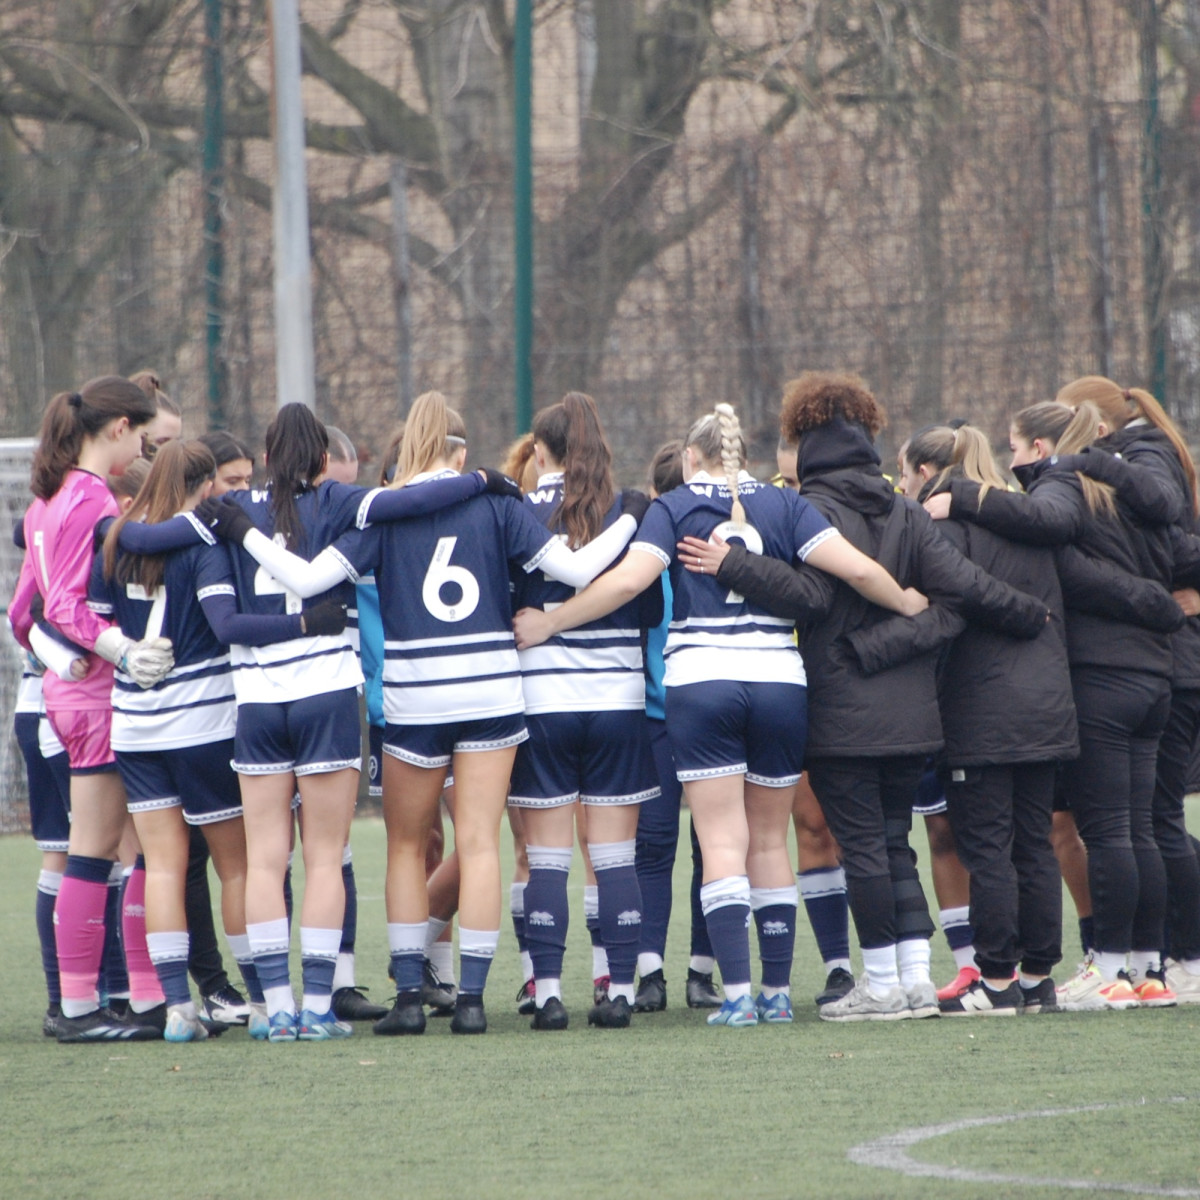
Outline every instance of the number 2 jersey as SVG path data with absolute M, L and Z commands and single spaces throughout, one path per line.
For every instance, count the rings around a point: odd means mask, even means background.
M 362 685 L 363 678 L 351 631 L 336 635 L 303 637 L 263 646 L 231 645 L 233 679 L 238 703 L 283 703 Z M 326 481 L 294 498 L 299 532 L 295 552 L 308 560 L 331 545 L 339 535 L 362 519 L 369 494 L 357 487 Z M 305 607 L 299 596 L 289 592 L 240 546 L 229 546 L 228 551 L 239 611 L 258 615 L 297 614 Z M 256 489 L 227 494 L 251 517 L 257 528 L 270 538 L 274 533 L 270 492 Z M 334 598 L 352 608 L 356 604 L 352 585 L 345 582 L 310 600 L 313 605 Z
M 551 638 L 539 646 L 519 652 L 526 712 L 530 714 L 559 712 L 643 709 L 646 701 L 641 638 L 642 604 L 639 598 L 621 606 L 611 614 Z M 515 608 L 532 607 L 551 611 L 576 593 L 574 589 L 537 571 L 515 578 Z M 524 502 L 536 519 L 549 530 L 563 499 L 563 476 L 561 472 L 540 476 L 536 489 L 526 495 Z M 609 528 L 621 515 L 621 497 L 619 492 L 604 520 L 602 528 Z
M 744 472 L 738 477 L 739 492 L 751 530 L 744 533 L 729 527 L 732 499 L 728 484 L 699 471 L 690 481 L 657 499 L 650 507 L 630 548 L 655 555 L 669 569 L 674 603 L 664 651 L 666 687 L 721 680 L 806 684 L 803 663 L 792 636 L 793 620 L 773 616 L 717 582 L 713 576 L 689 572 L 678 562 L 676 545 L 685 535 L 708 541 L 714 532 L 726 539 L 742 540 L 750 551 L 789 561 L 803 560 L 823 541 L 840 535 L 818 511 L 795 492 L 758 482 Z
M 393 524 L 380 524 L 344 535 L 333 548 L 347 561 L 355 579 L 374 574 L 378 589 L 384 634 L 383 695 L 385 721 L 397 725 L 426 725 L 487 718 L 524 712 L 520 668 L 512 628 L 509 563 L 528 573 L 536 571 L 555 539 L 516 498 L 486 494 L 447 510 Z M 417 476 L 408 487 L 454 475 L 451 471 L 441 471 Z

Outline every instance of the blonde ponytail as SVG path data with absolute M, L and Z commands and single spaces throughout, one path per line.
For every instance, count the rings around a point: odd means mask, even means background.
M 1078 404 L 1073 418 L 1063 431 L 1055 446 L 1055 453 L 1060 456 L 1077 453 L 1091 445 L 1099 438 L 1102 422 L 1101 414 L 1096 405 L 1088 400 Z M 1080 472 L 1075 472 L 1081 481 L 1084 497 L 1091 513 L 1103 513 L 1108 516 L 1116 516 L 1115 492 L 1112 487 Z

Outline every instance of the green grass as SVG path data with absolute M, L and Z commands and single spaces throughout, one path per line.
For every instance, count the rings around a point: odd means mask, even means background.
M 711 1030 L 682 1004 L 687 947 L 685 856 L 681 856 L 667 969 L 670 1009 L 637 1018 L 628 1032 L 587 1029 L 591 957 L 581 919 L 572 930 L 565 984 L 572 1025 L 564 1035 L 534 1035 L 512 1009 L 520 971 L 507 932 L 488 987 L 489 1034 L 460 1040 L 439 1020 L 422 1039 L 378 1039 L 363 1026 L 347 1043 L 271 1046 L 250 1043 L 241 1030 L 197 1046 L 59 1047 L 39 1034 L 43 1000 L 32 912 L 38 853 L 26 837 L 0 840 L 0 1196 L 18 1198 L 299 1198 L 643 1196 L 670 1197 L 957 1197 L 983 1194 L 982 1183 L 907 1176 L 847 1162 L 851 1146 L 916 1126 L 1093 1104 L 1119 1107 L 984 1127 L 924 1141 L 909 1152 L 918 1161 L 1045 1178 L 1200 1188 L 1199 1097 L 1193 1050 L 1200 1038 L 1200 1008 L 995 1020 L 911 1022 L 843 1027 L 820 1022 L 810 999 L 823 980 L 810 932 L 802 921 L 794 980 L 797 1020 L 793 1026 Z M 386 996 L 382 825 L 362 819 L 353 832 L 360 897 L 359 976 L 377 999 Z M 986 1189 L 994 1197 L 1079 1195 L 1059 1187 L 999 1183 Z M 935 978 L 949 978 L 952 962 L 939 933 L 934 940 Z

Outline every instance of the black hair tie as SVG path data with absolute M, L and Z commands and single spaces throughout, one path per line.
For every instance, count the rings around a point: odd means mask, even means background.
M 76 409 L 80 409 L 83 403 L 83 399 L 80 393 L 76 392 L 69 394 L 67 401 L 70 406 Z

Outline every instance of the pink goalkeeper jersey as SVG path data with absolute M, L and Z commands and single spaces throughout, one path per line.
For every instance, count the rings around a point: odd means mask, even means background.
M 51 501 L 35 500 L 25 514 L 24 527 L 27 550 L 10 610 L 10 620 L 18 640 L 28 647 L 28 634 L 33 622 L 29 609 L 35 593 L 42 593 L 46 620 L 76 644 L 90 650 L 109 623 L 90 610 L 86 602 L 94 555 L 93 540 L 96 523 L 104 517 L 118 515 L 116 503 L 103 478 L 84 470 L 72 469 Z M 83 682 L 66 682 L 47 671 L 43 684 L 47 711 L 102 710 L 111 707 L 114 667 L 94 654 L 88 654 L 89 671 Z

